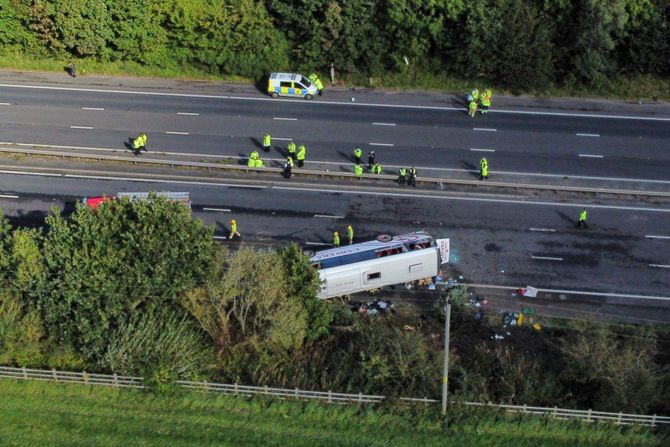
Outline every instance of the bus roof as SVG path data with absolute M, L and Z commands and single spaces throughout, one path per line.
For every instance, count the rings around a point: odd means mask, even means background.
M 328 260 L 350 255 L 354 255 L 370 252 L 375 252 L 383 249 L 387 249 L 433 239 L 427 232 L 417 232 L 395 236 L 389 242 L 381 242 L 376 240 L 340 247 L 319 251 L 311 259 L 311 263 L 321 263 Z

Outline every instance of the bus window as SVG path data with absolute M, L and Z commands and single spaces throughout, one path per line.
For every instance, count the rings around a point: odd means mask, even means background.
M 367 279 L 368 281 L 378 279 L 382 278 L 381 277 L 381 272 L 377 272 L 375 273 L 371 273 L 367 274 Z

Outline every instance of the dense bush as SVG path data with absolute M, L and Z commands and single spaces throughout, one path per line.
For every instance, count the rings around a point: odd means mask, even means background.
M 554 85 L 607 86 L 618 75 L 635 76 L 641 74 L 670 75 L 670 7 L 666 0 L 528 0 L 308 0 L 300 2 L 289 0 L 62 0 L 36 1 L 0 0 L 0 43 L 6 48 L 21 49 L 30 54 L 45 52 L 58 56 L 92 57 L 102 60 L 132 61 L 152 67 L 179 69 L 188 66 L 208 73 L 246 76 L 254 79 L 269 71 L 291 69 L 326 71 L 333 62 L 339 72 L 352 74 L 358 77 L 408 75 L 412 73 L 459 74 L 518 89 L 542 89 Z

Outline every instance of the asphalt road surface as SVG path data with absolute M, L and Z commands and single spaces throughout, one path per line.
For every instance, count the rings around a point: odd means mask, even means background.
M 128 138 L 144 130 L 149 136 L 149 149 L 196 154 L 245 156 L 258 145 L 265 131 L 274 135 L 278 153 L 290 138 L 308 146 L 308 160 L 348 163 L 354 146 L 375 151 L 381 164 L 412 165 L 436 169 L 473 171 L 482 155 L 487 157 L 492 171 L 624 179 L 630 182 L 650 181 L 670 185 L 670 113 L 601 112 L 522 108 L 496 111 L 470 120 L 453 98 L 440 106 L 424 105 L 412 95 L 410 107 L 401 107 L 402 98 L 377 105 L 348 104 L 344 101 L 273 101 L 257 92 L 246 92 L 234 98 L 225 95 L 153 92 L 136 88 L 133 93 L 109 92 L 107 86 L 78 90 L 42 84 L 23 88 L 0 85 L 0 141 L 122 149 Z M 463 275 L 469 283 L 518 287 L 528 284 L 549 289 L 597 292 L 615 301 L 619 295 L 629 295 L 628 299 L 670 301 L 670 206 L 635 201 L 603 203 L 591 196 L 575 201 L 562 198 L 534 200 L 503 194 L 456 194 L 431 197 L 416 189 L 398 194 L 343 187 L 293 186 L 266 187 L 155 183 L 2 174 L 0 178 L 0 205 L 15 224 L 40 225 L 52 204 L 69 212 L 79 198 L 126 191 L 174 190 L 191 192 L 195 217 L 213 225 L 219 238 L 226 235 L 230 218 L 236 218 L 244 240 L 262 245 L 296 241 L 309 248 L 328 247 L 332 232 L 353 224 L 357 240 L 368 240 L 381 233 L 397 234 L 424 228 L 436 237 L 450 237 L 452 249 L 449 272 Z M 582 206 L 589 207 L 589 229 L 576 229 L 574 223 Z

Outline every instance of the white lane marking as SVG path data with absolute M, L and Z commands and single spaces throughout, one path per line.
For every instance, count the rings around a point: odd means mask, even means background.
M 578 154 L 579 157 L 588 158 L 604 158 L 604 156 L 603 155 L 593 154 Z
M 576 136 L 587 137 L 600 137 L 600 135 L 598 134 L 580 133 L 576 133 Z
M 344 218 L 344 216 L 334 215 L 330 215 L 316 214 L 315 213 L 314 218 L 327 218 L 340 219 Z
M 405 193 L 393 193 L 340 189 L 312 188 L 281 186 L 272 186 L 272 189 L 331 193 L 336 194 L 366 195 L 384 197 L 396 197 L 426 199 L 462 201 L 470 201 L 488 203 L 503 203 L 525 205 L 547 206 L 577 208 L 609 209 L 614 210 L 643 211 L 649 212 L 670 213 L 670 208 L 661 208 L 635 207 L 611 205 L 569 203 L 503 199 L 476 197 L 444 196 L 440 196 Z
M 283 141 L 291 141 L 294 139 L 290 138 L 284 138 L 272 137 L 272 140 Z
M 553 257 L 535 256 L 531 256 L 532 259 L 540 260 L 559 261 L 563 261 L 563 258 L 559 257 Z
M 257 101 L 277 101 L 273 98 L 255 97 L 246 97 L 181 93 L 151 92 L 128 90 L 100 89 L 45 86 L 6 84 L 2 83 L 0 87 L 14 88 L 71 91 L 116 94 L 197 98 Z M 576 117 L 649 121 L 670 122 L 670 118 L 649 117 L 622 115 L 589 114 L 581 113 L 553 112 L 496 109 L 488 111 L 492 113 L 549 116 Z M 325 105 L 337 105 L 365 107 L 393 108 L 423 110 L 452 111 L 463 112 L 463 107 L 451 107 L 423 106 L 396 104 L 355 103 L 340 101 L 305 101 L 301 99 L 292 99 L 286 98 L 281 101 L 304 105 L 316 104 Z
M 23 175 L 34 176 L 55 177 L 59 177 L 63 176 L 60 174 L 32 172 L 26 171 L 25 171 L 0 170 L 0 173 L 5 174 Z
M 670 265 L 651 264 L 649 264 L 649 266 L 657 268 L 670 268 Z
M 645 238 L 652 239 L 657 239 L 670 240 L 670 236 L 651 235 L 650 235 L 646 235 Z
M 102 111 L 106 110 L 104 108 L 94 107 L 82 107 L 82 110 L 97 111 Z
M 17 195 L 12 195 L 4 194 L 0 194 L 0 198 L 11 199 L 17 199 L 20 197 Z
M 391 147 L 395 145 L 391 143 L 383 143 L 369 142 L 371 143 L 367 143 L 371 146 L 382 146 Z
M 645 295 L 629 294 L 608 292 L 586 291 L 559 289 L 537 288 L 541 292 L 567 294 L 590 296 L 599 296 L 621 298 L 656 300 L 670 301 L 670 296 L 661 296 Z M 475 287 L 508 290 L 517 290 L 519 286 L 506 286 L 486 284 L 464 283 L 459 283 L 462 285 L 471 287 Z
M 189 135 L 189 132 L 173 131 L 167 131 L 164 133 L 168 134 L 173 135 Z
M 211 208 L 204 207 L 203 210 L 204 211 L 222 212 L 231 212 L 231 210 L 229 209 Z
M 273 120 L 288 121 L 297 121 L 298 119 L 298 118 L 280 117 L 273 117 Z
M 497 132 L 497 129 L 489 128 L 478 128 L 476 127 L 472 129 L 475 131 L 484 131 L 493 132 Z
M 188 116 L 197 116 L 201 115 L 199 113 L 187 112 L 177 112 L 177 115 Z
M 371 124 L 379 126 L 396 126 L 396 124 L 394 123 L 375 122 L 374 122 Z
M 331 246 L 332 244 L 316 242 L 305 242 L 305 245 L 312 246 Z
M 93 127 L 89 126 L 72 126 L 71 124 L 70 128 L 73 129 L 77 129 L 90 130 L 94 129 Z
M 531 226 L 530 231 L 541 232 L 553 232 L 557 231 L 555 229 L 541 228 L 536 228 L 532 227 Z
M 0 102 L 0 106 L 9 106 L 12 104 L 3 102 L 1 104 Z
M 468 150 L 478 152 L 495 152 L 495 149 L 491 149 L 477 148 L 471 148 Z

